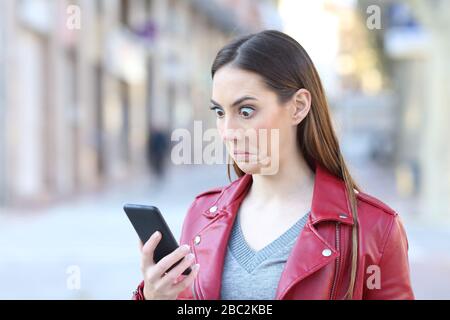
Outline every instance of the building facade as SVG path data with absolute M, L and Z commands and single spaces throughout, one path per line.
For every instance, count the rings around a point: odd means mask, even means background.
M 217 50 L 230 38 L 240 34 L 268 28 L 281 28 L 275 12 L 276 1 L 246 1 L 120 0 L 56 0 L 6 0 L 1 2 L 0 68 L 0 202 L 4 205 L 31 205 L 65 198 L 81 192 L 88 192 L 146 172 L 146 145 L 152 127 L 161 127 L 171 130 L 180 127 L 190 128 L 194 119 L 204 120 L 208 124 L 212 118 L 206 113 L 210 92 L 210 65 Z

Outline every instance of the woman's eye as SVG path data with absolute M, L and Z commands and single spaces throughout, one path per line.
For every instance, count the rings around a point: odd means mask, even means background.
M 249 118 L 252 114 L 254 111 L 254 109 L 250 107 L 242 107 L 240 110 L 240 114 L 245 118 Z
M 213 110 L 216 114 L 216 116 L 220 118 L 224 116 L 224 114 L 223 110 L 217 107 L 212 107 L 211 110 Z

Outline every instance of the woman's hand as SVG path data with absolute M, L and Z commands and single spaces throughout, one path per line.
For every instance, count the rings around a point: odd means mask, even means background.
M 191 253 L 188 245 L 181 246 L 163 258 L 156 264 L 153 258 L 155 249 L 161 238 L 161 233 L 156 231 L 143 246 L 141 241 L 141 245 L 142 259 L 141 268 L 144 278 L 144 289 L 143 291 L 145 300 L 157 300 L 161 299 L 168 300 L 172 300 L 176 299 L 179 293 L 191 286 L 198 273 L 199 265 L 197 264 L 190 268 L 192 269 L 189 275 L 180 278 L 185 269 L 193 265 L 194 259 L 194 255 Z M 180 259 L 184 259 L 180 263 L 168 272 L 166 271 Z

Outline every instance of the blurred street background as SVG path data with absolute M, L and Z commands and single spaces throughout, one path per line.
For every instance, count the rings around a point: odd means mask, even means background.
M 122 209 L 124 203 L 152 204 L 159 207 L 178 239 L 186 210 L 197 194 L 210 188 L 227 184 L 226 165 L 176 165 L 171 160 L 171 132 L 182 127 L 193 133 L 195 120 L 201 121 L 204 130 L 215 126 L 215 115 L 208 109 L 211 90 L 210 66 L 216 53 L 227 41 L 237 36 L 266 29 L 277 29 L 294 37 L 308 51 L 322 78 L 344 154 L 357 181 L 364 191 L 382 200 L 399 213 L 407 230 L 413 288 L 418 299 L 450 299 L 450 115 L 450 1 L 400 0 L 373 1 L 358 0 L 0 0 L 0 299 L 129 299 L 140 280 L 140 255 L 137 237 Z

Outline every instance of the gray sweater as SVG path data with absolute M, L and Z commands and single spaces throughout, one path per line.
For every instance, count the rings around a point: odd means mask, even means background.
M 306 214 L 279 237 L 265 247 L 255 252 L 247 243 L 242 232 L 240 224 L 240 216 L 238 211 L 229 240 L 224 263 L 224 267 L 222 276 L 221 299 L 226 300 L 248 299 L 249 300 L 271 300 L 275 299 L 278 283 L 288 257 L 297 238 L 306 223 L 309 213 Z

